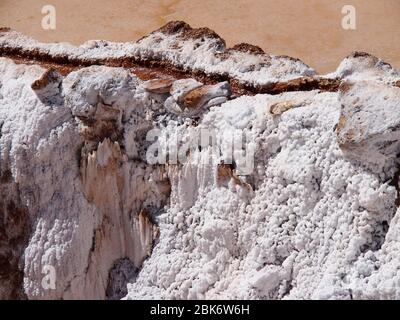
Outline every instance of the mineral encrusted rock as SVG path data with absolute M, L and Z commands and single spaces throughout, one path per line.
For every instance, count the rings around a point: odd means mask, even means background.
M 0 298 L 57 299 L 141 299 L 145 298 L 190 299 L 248 298 L 257 299 L 400 299 L 399 152 L 400 128 L 397 109 L 400 105 L 399 71 L 369 54 L 357 52 L 346 57 L 335 72 L 321 76 L 298 59 L 268 55 L 257 47 L 245 43 L 227 49 L 224 40 L 207 28 L 194 29 L 182 22 L 172 22 L 136 42 L 120 44 L 103 41 L 90 41 L 77 48 L 68 44 L 42 44 L 10 29 L 0 28 L 0 223 Z M 206 129 L 225 139 L 239 130 L 246 138 L 242 149 L 250 152 L 251 158 L 237 158 L 230 164 L 223 155 L 209 162 L 211 149 L 203 146 L 190 151 L 190 161 L 183 163 L 149 163 L 147 153 L 152 143 L 147 136 L 152 129 L 158 129 L 162 150 L 168 149 L 164 137 L 180 136 L 186 139 Z M 54 288 L 45 285 L 49 265 L 55 272 Z M 217 149 L 226 150 L 223 139 L 217 139 Z
M 400 119 L 398 115 L 400 104 L 400 88 L 393 86 L 389 86 L 376 82 L 360 81 L 355 83 L 345 83 L 341 86 L 340 95 L 340 99 L 342 106 L 341 116 L 336 130 L 338 135 L 338 141 L 342 148 L 351 149 L 351 153 L 360 157 L 365 157 L 366 161 L 371 161 L 388 156 L 397 157 L 397 150 L 399 150 L 400 128 Z M 371 159 L 372 154 L 376 155 L 375 159 Z
M 164 104 L 165 107 L 168 111 L 178 115 L 189 117 L 193 117 L 197 116 L 212 106 L 220 105 L 228 100 L 231 94 L 230 86 L 228 82 L 223 82 L 213 85 L 204 85 L 193 79 L 183 79 L 173 82 L 170 92 L 171 96 L 167 98 Z
M 13 273 L 22 272 L 23 277 L 16 287 L 30 299 L 47 298 L 105 298 L 109 271 L 117 259 L 127 258 L 138 268 L 151 251 L 153 241 L 158 237 L 158 229 L 148 216 L 141 213 L 145 208 L 151 215 L 161 209 L 168 197 L 168 189 L 163 186 L 167 180 L 161 167 L 151 168 L 140 158 L 141 130 L 147 126 L 146 111 L 149 101 L 145 94 L 139 92 L 137 79 L 124 69 L 94 66 L 72 73 L 56 86 L 50 81 L 46 87 L 40 89 L 40 96 L 32 88 L 32 84 L 43 78 L 47 71 L 39 66 L 17 65 L 9 59 L 0 58 L 1 80 L 1 171 L 8 176 L 2 182 L 2 209 L 3 236 L 15 237 L 15 241 L 1 242 L 5 260 L 14 251 L 13 259 L 20 259 L 20 268 L 11 260 Z M 47 290 L 42 286 L 43 272 L 45 265 L 53 266 L 56 271 L 56 289 Z M 121 150 L 120 144 L 125 146 L 129 151 Z M 3 287 L 11 280 L 4 280 Z

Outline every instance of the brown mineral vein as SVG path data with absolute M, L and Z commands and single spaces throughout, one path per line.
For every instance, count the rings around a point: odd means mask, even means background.
M 233 95 L 237 96 L 246 94 L 251 95 L 260 93 L 275 94 L 290 91 L 307 91 L 311 90 L 332 91 L 337 91 L 340 84 L 340 80 L 327 78 L 323 78 L 319 76 L 307 77 L 301 77 L 291 80 L 271 83 L 266 85 L 260 85 L 240 82 L 237 79 L 226 74 L 208 73 L 198 69 L 186 70 L 181 69 L 170 62 L 162 59 L 153 59 L 135 58 L 130 56 L 115 58 L 89 58 L 81 59 L 64 54 L 52 55 L 46 52 L 35 49 L 31 49 L 20 47 L 2 46 L 0 49 L 0 56 L 11 58 L 17 63 L 32 64 L 39 64 L 46 68 L 51 68 L 55 69 L 64 75 L 75 70 L 93 65 L 104 65 L 114 67 L 121 67 L 129 69 L 139 78 L 143 80 L 148 80 L 160 78 L 173 77 L 177 79 L 186 78 L 193 78 L 206 84 L 214 84 L 218 82 L 227 81 L 231 84 Z M 244 52 L 254 55 L 265 55 L 264 51 L 259 47 L 245 43 L 238 44 L 231 48 L 225 49 L 225 41 L 217 34 L 213 31 L 207 28 L 192 28 L 184 22 L 180 21 L 172 21 L 154 32 L 161 32 L 165 34 L 176 34 L 183 40 L 205 38 L 213 39 L 217 45 L 224 49 L 220 55 L 227 58 L 232 51 Z M 9 28 L 1 28 L 0 32 L 8 32 Z M 299 60 L 291 57 L 285 57 L 294 61 Z

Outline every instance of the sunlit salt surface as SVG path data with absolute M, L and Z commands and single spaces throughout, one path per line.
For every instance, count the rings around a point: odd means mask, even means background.
M 145 0 L 118 0 L 114 1 L 96 0 L 71 0 L 67 1 L 55 0 L 50 2 L 56 7 L 56 31 L 43 30 L 41 26 L 41 10 L 49 1 L 37 0 L 0 0 L 0 25 L 12 27 L 41 41 L 66 41 L 78 44 L 90 39 L 101 39 L 117 41 L 130 41 L 140 38 L 171 20 L 183 20 L 195 27 L 206 26 L 216 31 L 226 40 L 228 45 L 243 42 L 259 45 L 268 53 L 298 57 L 321 73 L 332 71 L 346 55 L 355 50 L 367 51 L 400 68 L 400 1 L 396 0 L 266 0 Z M 357 10 L 356 30 L 346 31 L 341 27 L 342 7 L 347 4 L 352 4 Z

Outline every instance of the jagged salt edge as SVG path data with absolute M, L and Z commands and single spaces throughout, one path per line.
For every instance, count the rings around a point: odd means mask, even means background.
M 276 56 L 256 55 L 240 52 L 231 53 L 228 59 L 222 59 L 216 56 L 218 52 L 215 45 L 216 40 L 208 38 L 203 42 L 198 39 L 189 39 L 185 40 L 179 39 L 179 35 L 166 35 L 160 32 L 155 32 L 137 42 L 120 43 L 100 40 L 90 40 L 78 47 L 72 45 L 68 43 L 41 43 L 16 31 L 0 33 L 0 46 L 12 48 L 22 48 L 26 50 L 38 50 L 55 56 L 64 55 L 76 59 L 101 59 L 130 57 L 144 59 L 162 59 L 177 67 L 187 71 L 200 70 L 208 74 L 228 75 L 244 83 L 263 85 L 279 81 L 284 81 L 301 77 L 315 75 L 315 71 L 299 60 Z M 180 43 L 183 50 L 171 49 L 175 43 Z M 254 66 L 259 70 L 251 71 Z

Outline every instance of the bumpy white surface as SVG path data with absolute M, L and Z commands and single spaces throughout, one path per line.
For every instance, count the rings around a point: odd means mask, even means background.
M 391 148 L 383 159 L 379 148 L 360 143 L 359 149 L 364 147 L 363 157 L 351 157 L 339 147 L 335 131 L 344 103 L 351 110 L 352 99 L 368 102 L 364 118 L 353 126 L 359 130 L 378 121 L 378 138 L 383 144 L 397 134 L 398 129 L 390 125 L 395 121 L 388 115 L 400 102 L 394 87 L 382 87 L 382 82 L 391 83 L 392 77 L 383 78 L 379 66 L 364 68 L 362 62 L 347 66 L 355 73 L 382 76 L 368 78 L 373 82 L 357 84 L 348 94 L 309 92 L 285 93 L 277 96 L 261 95 L 236 99 L 211 110 L 200 123 L 200 127 L 213 128 L 221 135 L 233 129 L 240 129 L 251 136 L 250 143 L 255 144 L 255 170 L 248 180 L 252 182 L 255 191 L 251 192 L 232 182 L 222 186 L 217 183 L 217 167 L 186 165 L 178 173 L 174 168 L 169 172 L 172 184 L 171 204 L 165 214 L 160 217 L 160 240 L 152 255 L 145 263 L 136 282 L 128 286 L 128 299 L 154 298 L 191 299 L 249 298 L 254 299 L 350 299 L 354 298 L 397 299 L 400 294 L 399 262 L 398 215 L 395 203 L 397 191 L 390 181 L 397 169 L 395 158 L 399 148 Z M 274 118 L 268 111 L 272 104 L 288 101 L 297 106 Z M 379 166 L 371 165 L 370 160 L 380 158 Z M 392 76 L 398 71 L 387 70 Z M 379 95 L 372 89 L 379 87 Z
M 395 233 L 392 219 L 396 211 L 394 203 L 397 193 L 394 187 L 385 182 L 391 172 L 371 173 L 359 163 L 353 163 L 344 156 L 337 143 L 334 128 L 340 114 L 340 104 L 337 93 L 288 93 L 277 96 L 262 95 L 240 98 L 213 109 L 203 118 L 202 125 L 215 127 L 220 133 L 236 127 L 249 131 L 256 145 L 256 167 L 253 177 L 255 191 L 250 194 L 232 183 L 218 187 L 215 181 L 215 168 L 186 166 L 178 173 L 171 172 L 172 189 L 171 206 L 160 219 L 161 238 L 152 255 L 145 263 L 136 282 L 128 286 L 128 298 L 175 298 L 182 299 L 249 298 L 266 299 L 273 298 L 320 299 L 335 298 L 346 299 L 371 297 L 399 297 L 398 276 L 388 276 L 384 270 L 392 270 L 398 261 L 393 254 L 389 259 L 380 248 L 399 246 L 394 236 L 385 240 L 384 222 L 390 224 L 390 233 Z M 266 111 L 273 102 L 303 98 L 309 103 L 305 106 L 287 111 L 280 118 L 274 118 Z M 377 287 L 367 279 L 378 279 L 383 277 L 391 280 Z M 197 193 L 186 192 L 195 188 Z
M 339 78 L 350 82 L 359 81 L 372 81 L 390 83 L 400 79 L 400 71 L 376 57 L 365 53 L 353 53 L 344 59 L 340 64 L 335 72 L 327 75 L 328 77 Z
M 37 66 L 16 65 L 11 60 L 0 58 L 0 160 L 11 168 L 13 182 L 19 185 L 22 203 L 29 211 L 32 229 L 24 255 L 24 291 L 28 298 L 104 298 L 108 273 L 116 260 L 127 257 L 138 267 L 142 266 L 137 278 L 128 285 L 127 299 L 158 298 L 196 299 L 201 298 L 301 299 L 400 298 L 400 276 L 399 213 L 395 202 L 398 195 L 392 180 L 397 170 L 397 148 L 388 149 L 381 161 L 372 165 L 368 160 L 378 156 L 379 148 L 366 149 L 364 157 L 354 157 L 340 148 L 335 129 L 349 97 L 340 93 L 296 92 L 271 95 L 244 96 L 204 111 L 195 129 L 190 120 L 167 113 L 163 105 L 169 94 L 149 94 L 136 77 L 124 69 L 94 66 L 77 71 L 37 92 L 31 89 L 32 82 L 41 77 L 45 70 Z M 197 162 L 167 166 L 165 170 L 144 164 L 143 155 L 146 146 L 143 142 L 147 131 L 156 126 L 161 127 L 163 135 L 181 131 L 186 136 L 191 130 L 214 129 L 220 136 L 239 128 L 249 137 L 248 144 L 255 150 L 254 169 L 248 176 L 233 177 L 221 183 L 217 164 L 201 165 Z M 372 101 L 375 105 L 364 116 L 366 122 L 353 122 L 357 127 L 379 118 L 379 141 L 386 141 L 400 130 L 391 126 L 391 118 L 381 111 L 396 110 L 398 94 L 369 98 L 375 91 L 356 87 L 350 92 L 357 101 Z M 369 86 L 390 86 L 397 75 L 392 69 L 376 78 L 381 69 L 375 64 L 369 70 Z M 41 285 L 43 265 L 55 265 L 57 272 L 57 290 L 45 290 Z M 152 241 L 159 231 L 139 211 L 150 208 L 159 227 L 160 236 L 149 258 L 141 263 L 151 250 Z M 271 105 L 295 100 L 294 107 L 277 116 L 269 113 Z M 111 141 L 98 126 L 114 124 L 115 136 L 122 132 L 118 141 Z M 363 63 L 346 62 L 348 69 L 363 75 Z M 192 160 L 207 159 L 209 150 L 204 148 L 192 154 Z M 46 49 L 66 51 L 64 46 L 50 46 Z M 203 51 L 206 65 L 215 68 L 206 55 Z M 226 66 L 240 78 L 234 66 Z M 111 46 L 113 56 L 119 50 Z M 143 48 L 151 44 L 140 41 Z M 169 194 L 167 179 L 172 183 Z M 356 77 L 346 80 L 358 82 Z
M 199 70 L 209 74 L 228 75 L 242 82 L 261 85 L 270 83 L 298 78 L 302 76 L 311 76 L 315 74 L 314 70 L 299 60 L 278 56 L 271 56 L 266 54 L 258 55 L 235 51 L 231 52 L 226 58 L 218 55 L 226 51 L 225 45 L 216 39 L 205 37 L 197 39 L 182 39 L 180 33 L 169 35 L 159 32 L 155 32 L 137 42 L 118 43 L 100 40 L 91 40 L 77 47 L 67 43 L 41 43 L 14 30 L 0 33 L 0 47 L 7 48 L 22 48 L 27 51 L 37 51 L 54 56 L 64 56 L 74 59 L 84 60 L 131 58 L 147 60 L 161 60 L 184 70 Z
M 339 142 L 343 148 L 348 150 L 350 154 L 371 163 L 384 163 L 388 155 L 396 154 L 399 148 L 400 120 L 398 113 L 400 104 L 400 88 L 396 86 L 388 86 L 381 83 L 383 82 L 360 81 L 352 84 L 350 82 L 343 86 L 341 94 L 342 115 L 337 130 Z
M 157 172 L 137 161 L 130 160 L 127 155 L 123 155 L 117 142 L 111 142 L 107 139 L 98 143 L 83 140 L 82 129 L 87 130 L 74 115 L 91 115 L 93 119 L 114 116 L 119 126 L 126 126 L 124 143 L 129 149 L 128 155 L 138 157 L 137 146 L 133 140 L 141 127 L 146 124 L 144 107 L 150 102 L 145 93 L 136 92 L 137 80 L 123 69 L 102 67 L 90 67 L 71 74 L 58 86 L 51 83 L 37 94 L 30 85 L 44 74 L 45 69 L 37 66 L 17 65 L 8 59 L 0 58 L 0 121 L 1 125 L 0 146 L 0 159 L 2 166 L 10 168 L 13 181 L 20 188 L 21 205 L 29 210 L 31 233 L 23 256 L 24 274 L 23 291 L 29 299 L 48 298 L 104 298 L 109 272 L 115 260 L 127 257 L 138 267 L 149 252 L 156 230 L 142 217 L 138 216 L 139 210 L 147 205 L 159 207 L 163 199 L 155 185 L 158 180 Z M 43 287 L 42 281 L 48 270 L 46 266 L 54 266 L 57 285 L 54 290 Z M 82 151 L 84 143 L 93 149 L 88 155 Z M 51 99 L 42 99 L 46 91 Z M 147 182 L 153 174 L 153 183 Z M 57 91 L 44 90 L 50 87 Z
M 155 32 L 135 43 L 135 56 L 143 58 L 151 57 L 165 60 L 185 70 L 202 70 L 208 74 L 226 74 L 242 82 L 261 85 L 278 81 L 284 81 L 304 76 L 310 76 L 315 74 L 315 71 L 299 60 L 291 59 L 287 57 L 272 56 L 266 55 L 255 55 L 243 52 L 234 51 L 229 54 L 227 58 L 222 58 L 217 54 L 224 52 L 225 48 L 218 40 L 208 38 L 202 39 L 188 39 L 184 41 L 180 38 L 180 34 L 174 35 L 166 35 L 160 32 Z M 179 48 L 177 49 L 175 44 L 179 44 Z

